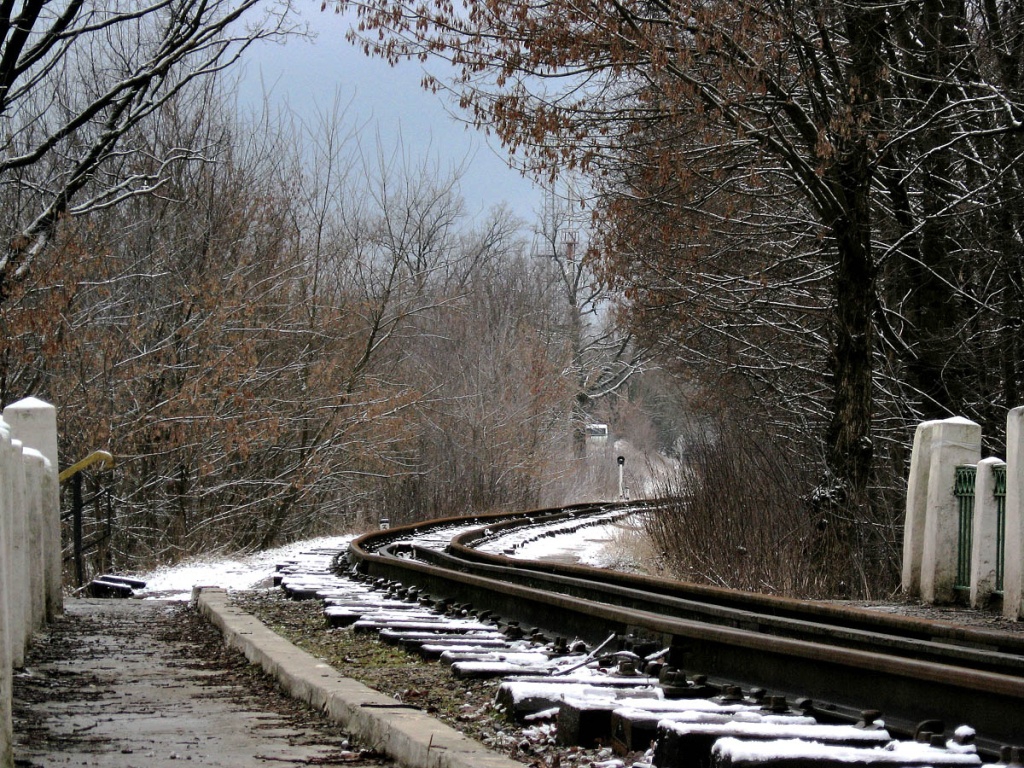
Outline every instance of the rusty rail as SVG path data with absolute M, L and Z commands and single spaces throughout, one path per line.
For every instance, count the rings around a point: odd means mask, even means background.
M 911 734 L 917 721 L 938 717 L 955 726 L 967 722 L 978 730 L 980 748 L 995 757 L 999 745 L 1019 742 L 1019 713 L 1024 710 L 1024 638 L 837 606 L 634 576 L 586 567 L 516 560 L 474 550 L 469 544 L 478 532 L 463 533 L 442 552 L 418 550 L 410 540 L 433 523 L 369 534 L 352 543 L 349 562 L 365 573 L 419 586 L 431 594 L 483 606 L 497 613 L 592 640 L 613 631 L 670 645 L 673 666 L 748 685 L 770 688 L 796 697 L 807 697 L 836 712 L 882 709 L 888 727 Z M 565 514 L 563 509 L 481 520 L 481 528 L 523 524 L 527 518 L 540 522 L 547 514 Z M 434 522 L 449 526 L 458 518 Z M 576 507 L 574 514 L 586 514 L 585 508 Z

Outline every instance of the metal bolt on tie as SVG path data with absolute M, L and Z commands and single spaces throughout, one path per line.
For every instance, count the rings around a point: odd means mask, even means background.
M 659 661 L 653 661 L 647 663 L 644 667 L 644 673 L 649 677 L 661 679 L 661 671 L 664 667 L 663 663 Z
M 737 702 L 742 701 L 744 697 L 741 687 L 737 685 L 726 685 L 720 697 L 719 697 L 722 702 Z
M 785 697 L 783 696 L 768 696 L 761 708 L 772 713 L 780 714 L 788 711 L 789 707 Z

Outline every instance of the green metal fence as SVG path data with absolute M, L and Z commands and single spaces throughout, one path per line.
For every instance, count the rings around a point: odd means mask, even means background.
M 994 484 L 994 494 L 996 502 L 997 522 L 996 565 L 995 592 L 1002 594 L 1003 589 L 1005 558 L 1005 523 L 1006 507 L 1005 503 L 1006 487 L 1006 465 L 993 466 Z
M 957 566 L 955 589 L 969 589 L 971 573 L 971 551 L 973 535 L 973 522 L 975 506 L 976 466 L 964 465 L 956 468 L 954 484 L 954 494 L 958 504 L 958 543 Z M 994 494 L 997 516 L 995 592 L 1001 594 L 1003 590 L 1005 563 L 1005 515 L 1006 469 L 1005 465 L 993 466 Z
M 954 495 L 958 503 L 958 540 L 956 580 L 953 587 L 959 590 L 970 589 L 972 535 L 975 498 L 976 466 L 971 465 L 964 465 L 956 467 L 954 485 Z

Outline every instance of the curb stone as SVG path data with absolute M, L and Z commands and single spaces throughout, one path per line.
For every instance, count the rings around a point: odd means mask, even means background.
M 203 616 L 221 631 L 228 646 L 242 652 L 251 663 L 261 666 L 266 673 L 274 677 L 289 695 L 306 702 L 349 731 L 360 744 L 385 754 L 407 768 L 523 768 L 522 764 L 494 752 L 422 711 L 403 704 L 339 673 L 330 666 L 282 638 L 253 616 L 230 604 L 226 590 L 218 587 L 198 586 L 193 589 L 192 602 Z

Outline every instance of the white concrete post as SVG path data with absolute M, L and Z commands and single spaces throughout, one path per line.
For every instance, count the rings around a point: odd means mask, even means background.
M 941 422 L 934 420 L 920 423 L 915 431 L 908 482 L 904 533 L 902 575 L 902 591 L 910 597 L 920 597 L 921 585 L 921 566 L 924 538 L 928 496 L 929 476 L 931 468 L 933 435 Z
M 56 407 L 33 396 L 8 405 L 3 411 L 3 419 L 10 425 L 12 437 L 40 453 L 48 460 L 50 479 L 45 483 L 43 522 L 45 557 L 40 563 L 44 574 L 47 619 L 52 619 L 62 613 L 63 607 L 62 582 L 62 558 L 60 528 L 58 441 Z
M 63 614 L 63 557 L 61 537 L 61 518 L 59 480 L 57 468 L 44 454 L 46 469 L 41 478 L 41 503 L 44 540 L 44 558 L 41 564 L 42 568 L 45 599 L 45 616 L 47 621 L 52 621 Z
M 13 680 L 11 645 L 11 623 L 8 607 L 9 585 L 11 581 L 11 554 L 9 533 L 10 529 L 10 483 L 7 468 L 10 458 L 10 430 L 8 425 L 0 418 L 0 768 L 11 768 L 13 764 L 12 690 Z
M 44 492 L 50 463 L 42 453 L 30 447 L 23 447 L 23 459 L 25 470 L 25 513 L 28 533 L 27 540 L 28 550 L 27 570 L 25 577 L 29 603 L 29 635 L 42 628 L 47 619 L 46 602 L 46 585 L 45 581 L 46 545 L 44 538 Z
M 1024 589 L 1024 518 L 1022 484 L 1024 480 L 1024 407 L 1018 407 L 1009 411 L 1007 418 L 1006 447 L 1007 475 L 1005 533 L 1004 543 L 1005 555 L 1003 600 L 1003 613 L 1006 618 L 1013 619 L 1024 617 L 1024 605 L 1021 600 Z
M 12 665 L 16 668 L 23 668 L 26 647 L 29 639 L 30 607 L 28 596 L 27 572 L 29 567 L 28 542 L 28 521 L 26 511 L 25 486 L 25 476 L 23 458 L 23 446 L 19 440 L 11 439 L 6 464 L 5 474 L 10 486 L 9 506 L 11 564 L 8 591 L 9 618 L 11 626 L 11 647 Z
M 931 460 L 928 477 L 927 509 L 925 515 L 920 577 L 921 599 L 927 603 L 947 603 L 953 600 L 957 566 L 958 530 L 958 505 L 953 493 L 956 466 L 976 463 L 980 460 L 981 442 L 981 426 L 960 416 L 940 421 L 932 434 L 931 447 Z
M 995 494 L 995 468 L 1005 466 L 1005 462 L 997 458 L 991 457 L 982 460 L 978 463 L 975 484 L 971 558 L 970 591 L 970 605 L 975 608 L 987 606 L 996 585 L 998 530 L 997 504 Z

